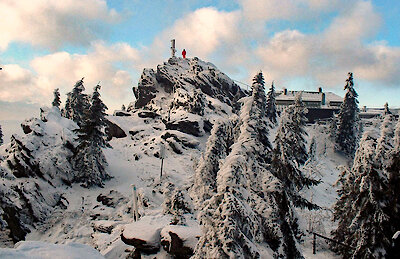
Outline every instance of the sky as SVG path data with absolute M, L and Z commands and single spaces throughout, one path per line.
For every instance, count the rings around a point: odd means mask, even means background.
M 170 39 L 176 39 L 178 55 L 184 47 L 188 57 L 196 56 L 203 60 L 211 62 L 233 79 L 249 84 L 257 71 L 263 71 L 267 86 L 273 81 L 277 89 L 302 90 L 316 90 L 320 87 L 344 96 L 343 87 L 349 71 L 354 73 L 355 86 L 359 96 L 360 106 L 381 107 L 388 101 L 390 107 L 400 107 L 400 2 L 395 0 L 366 1 L 360 0 L 186 0 L 179 1 L 167 0 L 83 0 L 0 0 L 0 68 L 0 123 L 8 132 L 25 119 L 37 115 L 41 106 L 49 106 L 53 99 L 53 90 L 59 87 L 63 101 L 75 82 L 83 77 L 88 95 L 100 81 L 102 98 L 109 108 L 108 114 L 135 100 L 131 87 L 136 86 L 143 68 L 155 68 L 170 57 Z

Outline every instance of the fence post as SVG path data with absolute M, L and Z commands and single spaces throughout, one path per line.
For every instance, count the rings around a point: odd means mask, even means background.
M 138 210 L 138 206 L 137 201 L 138 203 L 137 197 L 136 186 L 132 184 L 131 186 L 133 187 L 133 205 L 132 209 L 133 211 L 133 215 L 134 221 L 137 221 L 139 217 Z
M 313 254 L 316 254 L 316 235 L 317 234 L 313 233 Z

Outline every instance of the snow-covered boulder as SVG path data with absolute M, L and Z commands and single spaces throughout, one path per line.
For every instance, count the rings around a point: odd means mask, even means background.
M 176 258 L 190 258 L 193 254 L 196 245 L 201 235 L 201 231 L 199 226 L 197 222 L 193 220 L 188 220 L 186 225 L 169 225 L 165 227 L 161 230 L 161 244 L 166 251 L 170 254 Z
M 121 235 L 121 240 L 126 244 L 133 246 L 140 251 L 144 253 L 151 254 L 157 253 L 160 249 L 161 245 L 161 238 L 160 234 L 163 227 L 169 223 L 169 218 L 161 216 L 145 216 L 138 221 L 130 224 L 126 225 L 124 230 Z

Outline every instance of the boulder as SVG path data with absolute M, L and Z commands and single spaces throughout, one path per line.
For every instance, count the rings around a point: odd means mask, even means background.
M 107 125 L 107 128 L 106 126 L 105 132 L 107 136 L 107 140 L 111 140 L 113 137 L 118 138 L 123 138 L 127 136 L 125 132 L 119 126 L 112 122 L 108 120 L 106 121 Z
M 150 111 L 140 111 L 139 113 L 138 111 L 138 116 L 141 118 L 151 118 L 153 119 L 159 117 L 160 115 L 154 112 Z
M 189 225 L 169 225 L 163 228 L 161 232 L 161 244 L 165 250 L 175 258 L 190 258 L 193 254 L 194 249 L 201 235 L 201 231 L 198 224 L 194 224 L 193 220 L 189 220 Z
M 198 137 L 202 135 L 202 132 L 198 121 L 181 120 L 179 121 L 166 122 L 166 129 L 172 130 L 176 130 L 181 132 L 193 135 Z
M 131 116 L 133 115 L 129 112 L 124 111 L 120 110 L 116 110 L 115 112 L 114 110 L 113 116 L 122 116 L 120 117 L 127 116 Z
M 161 245 L 160 243 L 161 239 L 160 233 L 162 228 L 167 225 L 170 219 L 168 217 L 160 216 L 145 216 L 139 219 L 141 220 L 126 225 L 121 235 L 121 239 L 125 244 L 133 246 L 142 253 L 147 254 L 153 254 L 157 253 L 160 249 Z
M 170 231 L 168 233 L 170 237 L 161 241 L 161 244 L 165 250 L 176 258 L 190 258 L 193 254 L 193 250 L 189 247 L 184 246 L 184 244 L 182 240 L 177 234 Z
M 116 208 L 117 205 L 122 203 L 126 203 L 127 201 L 127 199 L 118 192 L 114 190 L 112 190 L 107 194 L 101 194 L 97 196 L 97 201 L 108 207 Z

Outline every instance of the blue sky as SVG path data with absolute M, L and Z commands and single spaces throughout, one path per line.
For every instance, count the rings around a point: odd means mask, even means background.
M 176 38 L 178 49 L 186 48 L 189 57 L 197 56 L 202 59 L 213 63 L 233 79 L 250 83 L 253 75 L 261 69 L 265 75 L 268 84 L 274 79 L 276 88 L 314 90 L 321 86 L 327 91 L 332 91 L 344 96 L 343 87 L 348 71 L 354 72 L 356 88 L 359 94 L 360 105 L 380 107 L 387 101 L 391 107 L 400 107 L 400 16 L 400 3 L 396 1 L 328 0 L 229 0 L 213 1 L 207 0 L 165 1 L 113 0 L 71 0 L 65 1 L 49 0 L 0 1 L 0 26 L 2 30 L 0 37 L 0 64 L 3 68 L 0 75 L 0 121 L 20 121 L 37 113 L 37 107 L 51 104 L 53 88 L 59 88 L 63 97 L 81 77 L 85 77 L 87 91 L 91 92 L 94 85 L 100 80 L 103 87 L 101 93 L 111 112 L 135 100 L 131 88 L 136 85 L 143 67 L 153 67 L 169 58 L 169 39 Z

